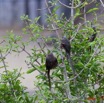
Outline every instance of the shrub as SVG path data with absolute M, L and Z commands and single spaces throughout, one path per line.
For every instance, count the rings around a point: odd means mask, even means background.
M 23 33 L 29 35 L 28 41 L 22 43 L 21 36 L 17 36 L 10 32 L 7 38 L 7 43 L 8 43 L 5 48 L 1 47 L 1 61 L 4 65 L 3 68 L 6 68 L 5 61 L 4 61 L 6 57 L 2 56 L 2 52 L 7 54 L 11 52 L 15 52 L 19 53 L 24 52 L 27 54 L 27 60 L 25 61 L 29 69 L 27 73 L 38 71 L 39 73 L 40 74 L 36 76 L 37 81 L 34 81 L 34 85 L 35 85 L 37 90 L 35 92 L 33 96 L 29 96 L 29 94 L 24 91 L 25 89 L 20 83 L 18 77 L 20 77 L 20 73 L 18 73 L 16 69 L 13 72 L 5 70 L 4 74 L 1 75 L 1 91 L 0 98 L 2 99 L 1 102 L 13 103 L 15 102 L 32 103 L 36 102 L 43 103 L 57 103 L 61 102 L 62 103 L 77 102 L 81 103 L 82 102 L 88 102 L 88 100 L 95 100 L 95 97 L 98 103 L 103 96 L 104 94 L 103 90 L 104 88 L 104 76 L 103 78 L 104 70 L 104 66 L 103 68 L 102 64 L 104 61 L 104 48 L 103 50 L 104 42 L 104 38 L 99 37 L 100 33 L 98 25 L 96 28 L 96 24 L 97 22 L 95 18 L 92 22 L 84 20 L 86 21 L 85 22 L 81 24 L 74 25 L 74 19 L 78 16 L 79 16 L 77 11 L 79 11 L 83 6 L 85 10 L 85 6 L 89 3 L 87 1 L 81 4 L 83 5 L 77 9 L 76 13 L 71 15 L 73 17 L 69 20 L 67 20 L 67 19 L 63 17 L 63 13 L 59 18 L 56 12 L 58 8 L 57 6 L 51 11 L 49 10 L 50 15 L 47 15 L 47 23 L 48 23 L 47 27 L 44 27 L 38 24 L 39 17 L 34 19 L 34 21 L 30 20 L 27 16 L 23 16 L 21 17 L 23 21 L 24 21 L 26 25 L 23 29 Z M 51 80 L 51 89 L 50 91 L 49 86 L 48 79 L 46 73 L 46 67 L 45 63 L 46 61 L 46 57 L 49 53 L 53 53 L 57 59 L 58 61 L 58 65 L 55 69 L 51 70 L 50 78 Z M 71 46 L 71 51 L 69 56 L 65 49 L 66 48 L 61 48 L 61 44 L 63 35 L 68 41 L 69 41 Z M 43 30 L 48 30 L 56 34 L 58 38 L 55 38 L 55 42 L 53 42 L 51 37 L 47 38 L 40 34 Z M 26 48 L 31 42 L 35 42 L 36 43 L 31 50 L 31 52 L 27 52 Z M 47 44 L 48 40 L 52 42 L 52 45 L 50 48 Z M 95 12 L 96 9 L 90 9 L 87 13 L 91 12 Z M 81 2 L 79 2 L 74 1 L 74 5 L 77 5 Z M 96 36 L 95 39 L 91 40 L 95 34 L 97 34 L 97 38 Z M 73 67 L 75 70 L 75 74 L 73 74 Z M 52 3 L 53 6 L 56 3 Z M 98 85 L 98 88 L 94 87 Z M 84 13 L 84 17 L 86 16 Z M 71 13 L 73 13 L 72 10 Z M 73 6 L 72 9 L 73 11 Z

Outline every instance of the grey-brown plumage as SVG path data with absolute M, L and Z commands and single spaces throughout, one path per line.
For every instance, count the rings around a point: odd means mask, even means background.
M 68 61 L 70 65 L 74 75 L 75 77 L 75 70 L 70 56 L 71 48 L 71 46 L 69 40 L 65 37 L 63 37 L 61 41 L 61 47 L 65 50 L 67 58 Z
M 46 58 L 46 71 L 49 83 L 49 86 L 51 90 L 51 85 L 50 74 L 50 70 L 56 67 L 58 64 L 57 58 L 52 54 L 54 53 L 51 53 L 47 55 Z
M 63 37 L 61 41 L 61 47 L 64 48 L 64 49 L 66 52 L 67 53 L 70 55 L 71 47 L 69 40 L 65 37 Z
M 95 31 L 94 32 L 89 38 L 89 42 L 93 42 L 95 39 L 97 34 L 96 29 L 97 28 L 93 27 L 91 28 Z
M 93 42 L 95 39 L 97 35 L 96 28 L 94 27 L 91 28 L 94 30 L 94 33 L 88 38 L 89 42 Z M 91 45 L 89 48 L 89 51 L 91 51 Z

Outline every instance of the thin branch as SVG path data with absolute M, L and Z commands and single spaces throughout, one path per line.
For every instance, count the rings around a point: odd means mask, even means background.
M 5 55 L 4 57 L 8 56 L 10 54 L 12 50 L 12 45 L 9 50 Z
M 84 3 L 85 2 L 81 3 L 81 2 L 76 6 L 75 7 L 73 6 L 74 7 L 66 5 L 59 0 L 57 1 L 63 6 L 71 9 L 71 8 L 75 9 L 83 5 Z M 85 5 L 89 5 L 95 1 L 96 0 L 93 0 L 89 3 Z M 101 0 L 101 1 L 102 1 L 103 0 Z
M 62 28 L 55 28 L 53 29 L 43 28 L 44 30 L 53 31 L 60 30 Z
M 63 3 L 59 0 L 58 1 L 59 3 L 65 7 L 72 9 L 75 9 L 79 7 L 85 3 L 81 3 L 81 1 L 77 6 L 73 7 L 75 6 L 71 7 L 73 6 L 68 6 Z M 74 0 L 72 0 L 72 1 L 73 1 Z
M 82 25 L 80 24 L 79 24 L 77 29 L 75 33 L 75 37 L 74 35 L 70 40 L 71 43 L 75 38 L 78 33 L 79 30 Z
M 71 58 L 70 55 L 67 54 L 67 59 L 72 70 L 74 77 L 76 76 L 76 72 Z M 76 87 L 76 77 L 74 80 L 74 84 Z
M 40 94 L 44 99 L 46 102 L 47 100 L 42 91 L 41 90 L 41 89 L 38 85 L 37 89 L 38 88 L 40 92 Z
M 36 9 L 39 11 L 40 10 L 47 10 L 47 8 L 51 8 L 55 6 L 50 6 L 45 8 L 40 9 Z
M 74 0 L 72 0 L 71 7 L 72 7 L 71 10 L 71 16 L 72 28 L 74 28 L 74 8 L 73 10 L 74 4 Z
M 86 20 L 87 22 L 86 10 L 86 6 L 84 6 L 83 9 L 84 14 L 84 18 L 85 26 L 87 26 Z
M 5 40 L 2 40 L 0 43 L 1 44 L 5 42 Z
M 41 50 L 44 54 L 46 57 L 46 54 L 44 50 L 41 46 L 40 42 L 38 42 L 38 44 Z
M 32 57 L 30 53 L 28 53 L 24 48 L 23 51 L 31 57 Z M 44 73 L 40 72 L 42 71 L 37 70 L 40 74 L 44 75 Z M 30 62 L 31 66 L 35 68 L 34 64 Z M 37 65 L 42 65 L 38 62 L 37 58 L 35 61 L 39 64 Z
M 31 29 L 29 27 L 27 28 L 31 36 L 34 37 L 34 34 L 33 34 Z M 29 22 L 25 21 L 26 25 L 29 26 Z M 48 50 L 50 51 L 47 46 L 46 43 L 44 43 Z M 38 24 L 36 24 L 40 27 L 42 27 Z M 35 42 L 39 45 L 37 41 Z M 44 28 L 43 26 L 42 28 Z M 42 36 L 41 35 L 41 37 L 42 37 Z
M 30 53 L 26 51 L 25 46 L 24 47 L 20 47 L 28 56 L 32 57 Z M 42 65 L 38 62 L 37 58 L 35 61 L 37 64 L 41 66 Z M 45 74 L 38 70 L 37 70 L 39 73 L 45 76 Z M 30 62 L 31 66 L 34 68 L 35 68 L 34 64 Z
M 4 58 L 1 51 L 0 50 L 0 54 L 2 59 L 2 63 L 3 63 L 6 74 L 8 76 L 8 71 L 5 63 Z M 10 86 L 11 91 L 13 96 L 16 98 L 16 97 L 13 87 L 12 89 L 12 84 L 10 79 L 8 78 L 8 82 Z
M 64 66 L 63 73 L 64 77 L 65 85 L 66 92 L 68 99 L 72 99 L 71 91 L 69 87 L 70 86 L 69 81 L 68 83 L 65 81 L 68 81 L 68 77 L 67 74 L 65 64 Z
M 101 3 L 104 8 L 104 4 L 102 0 L 100 0 Z
M 40 74 L 46 76 L 44 73 L 37 69 L 36 69 Z M 34 68 L 36 68 L 33 63 L 30 62 L 31 66 Z

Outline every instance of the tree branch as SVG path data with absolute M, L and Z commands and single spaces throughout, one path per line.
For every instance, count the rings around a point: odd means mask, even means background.
M 64 80 L 67 81 L 68 81 L 68 78 L 65 64 L 64 63 L 63 55 L 62 54 L 61 49 L 59 50 L 60 52 L 63 66 L 63 70 Z M 70 86 L 69 82 L 65 84 L 65 88 L 67 97 L 69 100 L 72 99 L 71 91 L 69 87 Z M 61 42 L 61 40 L 58 32 L 57 29 L 55 31 L 55 32 L 57 35 L 59 39 L 60 44 Z M 46 0 L 45 0 L 46 4 L 47 7 L 50 14 L 51 14 L 51 10 L 48 8 L 48 4 Z M 56 27 L 55 28 L 54 21 L 52 25 L 51 23 L 53 29 L 55 29 Z
M 104 8 L 104 4 L 102 0 L 100 0 L 101 3 Z

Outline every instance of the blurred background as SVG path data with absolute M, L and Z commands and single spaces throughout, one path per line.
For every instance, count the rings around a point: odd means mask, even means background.
M 19 27 L 23 26 L 23 23 L 20 18 L 23 15 L 28 15 L 31 20 L 32 18 L 32 20 L 37 17 L 40 16 L 40 18 L 38 22 L 41 25 L 45 25 L 46 23 L 46 15 L 48 12 L 47 8 L 46 7 L 46 1 L 50 2 L 53 0 L 0 0 L 0 27 L 12 27 L 10 26 L 15 27 L 13 26 Z M 69 19 L 71 14 L 71 9 L 68 8 L 62 5 L 58 2 L 57 1 L 56 6 L 59 6 L 59 9 L 55 12 L 60 16 L 63 12 L 64 14 L 64 18 L 65 16 L 68 20 Z M 95 0 L 95 2 L 92 3 L 86 7 L 87 9 L 96 7 L 97 6 L 99 8 L 98 15 L 104 13 L 104 8 L 100 2 L 98 1 L 100 0 Z M 66 5 L 70 5 L 71 4 L 71 0 L 60 0 L 62 3 Z M 52 10 L 55 7 L 53 7 L 49 4 L 50 9 Z M 92 15 L 88 16 L 87 18 L 92 18 L 92 19 L 94 18 L 90 16 Z M 96 5 L 96 4 L 97 1 L 97 4 L 100 4 L 98 5 Z M 90 0 L 89 0 L 90 2 L 92 1 Z M 84 10 L 80 11 L 83 12 L 83 11 Z
M 41 17 L 39 21 L 38 20 L 39 24 L 44 25 L 46 23 L 45 20 L 47 12 L 47 8 L 46 10 L 45 7 L 46 9 L 45 0 L 0 0 L 0 27 L 9 27 L 14 25 L 17 26 L 22 26 L 23 24 L 23 23 L 20 19 L 20 18 L 23 14 L 28 15 L 30 19 L 34 19 L 34 18 L 39 16 Z M 57 10 L 57 14 L 60 15 L 63 11 L 67 18 L 71 17 L 70 16 L 70 9 L 66 8 L 62 6 L 58 3 L 55 5 L 61 6 L 61 8 Z M 67 0 L 61 0 L 64 4 L 68 5 L 70 2 L 70 0 L 69 1 Z

